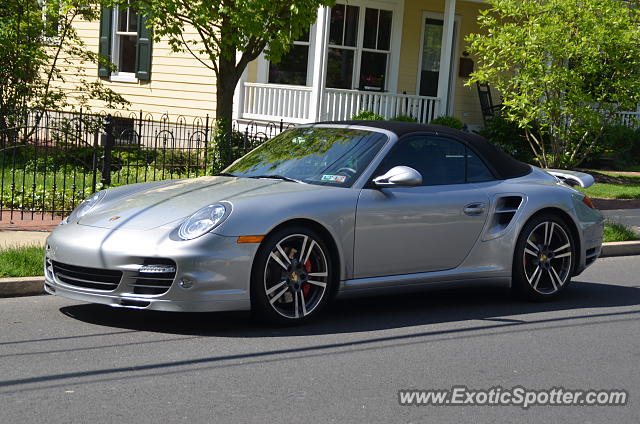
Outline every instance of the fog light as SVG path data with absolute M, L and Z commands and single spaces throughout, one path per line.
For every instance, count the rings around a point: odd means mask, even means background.
M 176 271 L 176 267 L 169 265 L 143 265 L 139 270 L 140 273 L 172 273 Z
M 184 288 L 185 289 L 189 289 L 193 287 L 194 283 L 194 281 L 188 278 L 183 277 L 180 281 L 179 283 L 180 287 Z

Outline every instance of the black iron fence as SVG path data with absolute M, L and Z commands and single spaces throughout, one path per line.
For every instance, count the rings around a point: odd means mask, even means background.
M 201 118 L 178 117 L 172 120 L 167 114 L 155 120 L 151 114 L 142 113 L 103 115 L 47 111 L 26 113 L 13 127 L 0 130 L 0 219 L 13 219 L 17 213 L 20 219 L 34 219 L 66 215 L 84 198 L 105 187 L 166 179 L 189 178 L 215 174 L 239 157 L 289 127 L 283 123 L 233 123 L 232 137 L 224 137 L 217 130 L 208 116 Z

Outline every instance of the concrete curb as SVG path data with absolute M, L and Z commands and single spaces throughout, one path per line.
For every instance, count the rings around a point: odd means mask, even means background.
M 625 242 L 615 242 L 603 243 L 601 254 L 601 257 L 626 256 L 635 255 L 640 255 L 640 241 L 627 241 Z
M 35 276 L 33 277 L 24 277 L 0 278 L 0 298 L 5 297 L 12 297 L 38 295 L 45 293 L 43 288 L 44 280 L 44 276 Z M 610 257 L 621 256 L 640 255 L 640 241 L 629 241 L 627 242 L 612 242 L 603 244 L 602 249 L 601 257 Z
M 35 276 L 33 277 L 20 277 L 0 278 L 0 297 L 30 296 L 35 295 L 39 295 L 44 293 L 44 276 Z

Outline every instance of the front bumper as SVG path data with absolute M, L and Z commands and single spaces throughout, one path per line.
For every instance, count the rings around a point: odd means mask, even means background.
M 250 279 L 251 267 L 258 244 L 236 244 L 236 238 L 210 234 L 188 241 L 179 240 L 171 235 L 173 228 L 158 228 L 146 231 L 118 230 L 86 226 L 71 223 L 55 229 L 46 241 L 46 257 L 50 260 L 72 266 L 120 271 L 124 274 L 116 289 L 107 291 L 76 286 L 64 282 L 45 267 L 45 290 L 49 293 L 77 300 L 119 307 L 167 311 L 198 312 L 241 310 L 250 310 Z M 129 283 L 132 277 L 145 264 L 153 263 L 154 259 L 170 259 L 176 264 L 176 276 L 166 293 L 156 295 L 137 294 Z M 179 284 L 183 279 L 193 283 L 192 287 L 184 288 Z

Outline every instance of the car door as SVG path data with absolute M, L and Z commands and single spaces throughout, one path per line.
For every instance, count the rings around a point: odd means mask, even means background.
M 494 177 L 474 152 L 461 142 L 453 139 L 429 135 L 415 135 L 399 140 L 380 165 L 373 176 L 381 175 L 395 166 L 409 166 L 419 171 L 423 178 L 423 185 L 408 187 L 375 187 L 372 183 L 362 189 L 357 203 L 354 261 L 354 278 L 363 278 L 435 271 L 454 268 L 462 262 L 478 239 L 485 223 L 489 204 L 487 185 L 493 184 Z

